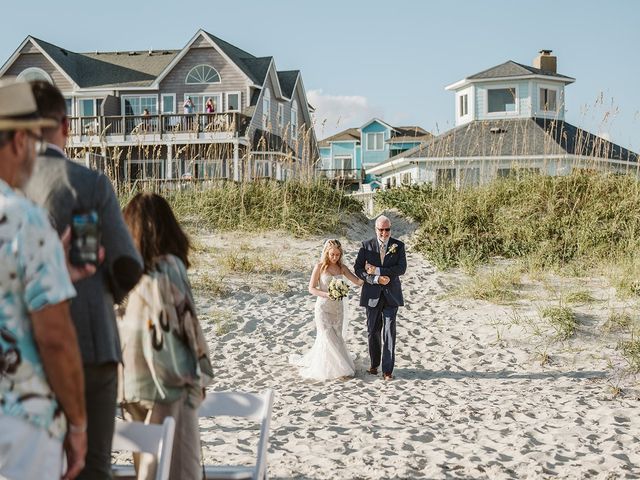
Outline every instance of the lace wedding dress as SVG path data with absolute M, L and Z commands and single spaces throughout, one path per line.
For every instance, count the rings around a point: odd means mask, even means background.
M 353 376 L 355 372 L 355 366 L 351 355 L 347 349 L 343 336 L 343 322 L 345 322 L 345 309 L 343 304 L 347 299 L 339 301 L 318 297 L 316 301 L 315 312 L 316 337 L 313 346 L 309 352 L 302 356 L 298 355 L 291 355 L 289 361 L 300 367 L 300 375 L 305 378 L 317 380 L 324 380 L 347 376 Z M 336 276 L 326 273 L 321 273 L 319 283 L 319 289 L 326 292 L 332 278 L 345 279 L 341 274 Z

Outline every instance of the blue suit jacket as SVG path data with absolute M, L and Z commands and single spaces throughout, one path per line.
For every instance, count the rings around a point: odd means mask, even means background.
M 361 291 L 360 306 L 373 307 L 371 300 L 379 299 L 383 294 L 387 305 L 394 306 L 400 306 L 404 305 L 400 276 L 404 274 L 407 266 L 405 248 L 404 243 L 390 236 L 387 246 L 387 252 L 382 263 L 381 261 L 378 240 L 374 238 L 363 242 L 356 259 L 354 266 L 355 274 L 365 281 Z M 375 275 L 368 275 L 364 267 L 366 262 L 380 268 L 380 276 L 389 276 L 390 282 L 386 286 L 374 283 Z M 392 254 L 393 245 L 397 246 Z

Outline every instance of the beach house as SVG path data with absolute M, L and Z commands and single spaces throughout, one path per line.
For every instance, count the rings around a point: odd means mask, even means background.
M 365 175 L 366 169 L 380 164 L 388 159 L 420 145 L 434 137 L 422 128 L 417 126 L 395 127 L 377 118 L 373 118 L 358 128 L 349 128 L 322 140 L 318 143 L 320 156 L 317 171 L 320 176 L 353 188 L 376 186 L 375 177 Z
M 446 87 L 455 97 L 455 127 L 427 142 L 394 156 L 383 162 L 365 167 L 366 175 L 377 177 L 386 188 L 402 184 L 454 182 L 456 186 L 477 185 L 496 178 L 531 172 L 552 175 L 566 175 L 576 168 L 636 173 L 638 166 L 638 154 L 573 125 L 565 121 L 565 87 L 574 82 L 574 78 L 557 73 L 557 59 L 550 50 L 541 50 L 531 66 L 509 61 L 465 78 Z
M 119 179 L 224 178 L 236 180 L 259 178 L 285 179 L 295 175 L 312 174 L 313 162 L 318 157 L 317 144 L 311 122 L 311 110 L 299 70 L 278 71 L 273 56 L 257 57 L 203 30 L 199 30 L 182 49 L 166 50 L 95 52 L 77 53 L 30 36 L 25 39 L 0 69 L 0 77 L 11 76 L 27 79 L 44 79 L 58 86 L 66 98 L 70 129 L 68 155 L 93 167 L 109 170 Z

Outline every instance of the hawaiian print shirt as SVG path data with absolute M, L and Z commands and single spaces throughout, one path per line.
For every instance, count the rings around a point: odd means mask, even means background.
M 46 379 L 41 360 L 34 340 L 30 313 L 69 299 L 76 294 L 69 277 L 62 246 L 44 211 L 14 191 L 0 179 L 0 414 L 20 417 L 38 427 L 46 429 L 53 436 L 63 438 L 66 428 L 66 422 L 63 414 Z

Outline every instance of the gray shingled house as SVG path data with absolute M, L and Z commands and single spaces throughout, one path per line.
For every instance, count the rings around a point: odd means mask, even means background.
M 319 152 L 311 121 L 311 113 L 300 71 L 277 71 L 273 57 L 257 57 L 200 29 L 181 50 L 162 50 L 76 53 L 30 36 L 25 39 L 0 70 L 0 77 L 11 76 L 28 79 L 45 79 L 59 87 L 67 100 L 71 134 L 68 144 L 68 156 L 96 167 L 111 171 L 119 179 L 179 178 L 184 177 L 241 179 L 264 178 L 282 179 L 310 172 Z M 206 106 L 210 98 L 213 109 Z
M 391 187 L 401 184 L 454 182 L 458 186 L 482 184 L 493 179 L 523 172 L 533 172 L 551 175 L 567 175 L 574 169 L 587 169 L 638 173 L 638 154 L 566 122 L 564 113 L 564 88 L 575 79 L 556 73 L 557 58 L 548 50 L 542 50 L 532 66 L 509 61 L 466 78 L 445 88 L 455 93 L 456 127 L 412 149 L 390 158 L 384 162 L 366 169 L 366 173 L 380 179 L 384 186 Z

